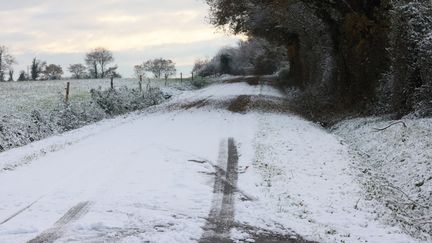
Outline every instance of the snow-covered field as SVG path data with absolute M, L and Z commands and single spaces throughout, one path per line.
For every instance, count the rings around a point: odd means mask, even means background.
M 71 83 L 70 99 L 73 101 L 82 101 L 90 99 L 90 90 L 99 88 L 106 89 L 110 87 L 110 80 L 106 79 L 99 79 L 95 80 L 65 80 L 43 81 L 13 82 L 0 82 L 0 115 L 18 115 L 21 113 L 27 113 L 36 109 L 49 109 L 55 106 L 64 96 L 67 81 Z M 137 79 L 115 79 L 115 86 L 118 87 L 125 86 L 129 88 L 138 88 L 139 86 Z M 152 87 L 162 87 L 165 82 L 158 80 L 151 80 Z M 179 83 L 178 81 L 171 81 L 169 85 L 175 85 Z M 147 81 L 143 81 L 143 86 L 147 85 Z
M 208 239 L 256 242 L 279 239 L 283 242 L 306 242 L 300 239 L 322 242 L 418 242 L 395 227 L 386 225 L 367 201 L 361 199 L 365 196 L 356 178 L 357 172 L 348 148 L 339 139 L 316 125 L 291 114 L 280 114 L 252 111 L 242 114 L 206 106 L 181 110 L 164 109 L 175 103 L 192 103 L 201 98 L 223 101 L 244 95 L 272 97 L 279 100 L 282 96 L 278 91 L 268 86 L 252 86 L 242 83 L 213 85 L 203 90 L 184 92 L 167 104 L 125 117 L 107 120 L 0 154 L 0 242 L 127 242 L 217 242 Z

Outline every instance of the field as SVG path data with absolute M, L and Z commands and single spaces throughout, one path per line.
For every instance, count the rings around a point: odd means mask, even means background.
M 65 80 L 43 81 L 11 82 L 0 82 L 0 116 L 7 115 L 17 115 L 29 112 L 36 109 L 46 110 L 51 108 L 60 101 L 64 96 L 67 81 L 71 83 L 70 97 L 71 101 L 84 101 L 90 99 L 90 90 L 99 88 L 106 89 L 110 87 L 110 81 L 107 79 L 99 79 L 97 80 Z M 134 79 L 116 79 L 114 82 L 115 87 L 120 87 L 125 86 L 129 88 L 139 88 L 138 80 Z M 150 83 L 152 87 L 165 87 L 165 82 L 161 80 L 156 80 L 152 79 Z M 178 80 L 168 80 L 168 86 L 178 86 L 181 82 Z M 144 89 L 149 81 L 143 81 L 143 87 Z

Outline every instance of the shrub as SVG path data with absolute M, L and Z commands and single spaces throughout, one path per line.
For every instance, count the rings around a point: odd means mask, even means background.
M 123 114 L 129 112 L 134 111 L 148 107 L 152 105 L 156 105 L 160 103 L 165 99 L 163 94 L 160 89 L 156 88 L 152 88 L 145 92 L 140 92 L 133 89 L 131 90 L 125 87 L 123 87 L 118 90 L 96 90 L 92 89 L 91 94 L 92 100 L 98 105 L 99 105 L 104 112 L 109 115 L 116 115 Z
M 209 84 L 206 79 L 197 79 L 199 78 L 195 79 L 192 81 L 191 82 L 192 86 L 198 89 L 204 88 L 205 87 Z
M 432 85 L 430 85 L 426 84 L 416 89 L 415 93 L 414 94 L 415 108 L 415 112 L 417 116 L 424 117 L 431 117 L 432 115 Z

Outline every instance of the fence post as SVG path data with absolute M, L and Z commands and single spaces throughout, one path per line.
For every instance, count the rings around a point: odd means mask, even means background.
M 70 82 L 67 82 L 66 87 L 66 88 L 65 103 L 68 104 L 69 102 L 70 88 Z
M 168 77 L 169 76 L 165 75 L 165 86 L 167 86 L 167 81 Z
M 140 75 L 139 78 L 139 91 L 142 92 L 143 91 L 142 88 L 143 75 Z
M 192 71 L 191 75 L 192 73 L 192 78 L 191 78 L 193 82 L 194 80 L 194 73 Z
M 180 75 L 181 83 L 183 83 L 183 77 L 181 72 Z
M 114 77 L 112 76 L 110 77 L 111 83 L 111 90 L 114 90 Z

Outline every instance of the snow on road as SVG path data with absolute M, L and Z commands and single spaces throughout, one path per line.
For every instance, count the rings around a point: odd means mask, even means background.
M 319 242 L 416 242 L 411 238 L 401 233 L 399 229 L 383 225 L 364 201 L 360 190 L 350 169 L 350 157 L 344 145 L 335 137 L 313 124 L 291 114 L 273 114 L 253 111 L 243 114 L 203 107 L 198 109 L 167 111 L 160 107 L 155 110 L 99 123 L 68 133 L 0 154 L 0 177 L 0 242 L 204 242 L 212 229 L 208 225 L 215 211 L 214 204 L 217 193 L 215 179 L 221 176 L 225 192 L 230 192 L 228 212 L 233 212 L 233 217 L 222 236 L 235 241 L 255 240 L 261 242 L 273 235 L 284 242 L 303 242 L 301 238 Z M 242 95 L 261 95 L 278 98 L 282 97 L 278 91 L 268 86 L 251 86 L 243 83 L 215 85 L 200 91 L 186 92 L 171 102 L 185 102 L 208 97 L 221 100 Z M 235 147 L 237 159 L 234 167 L 221 167 L 221 145 L 229 142 Z

